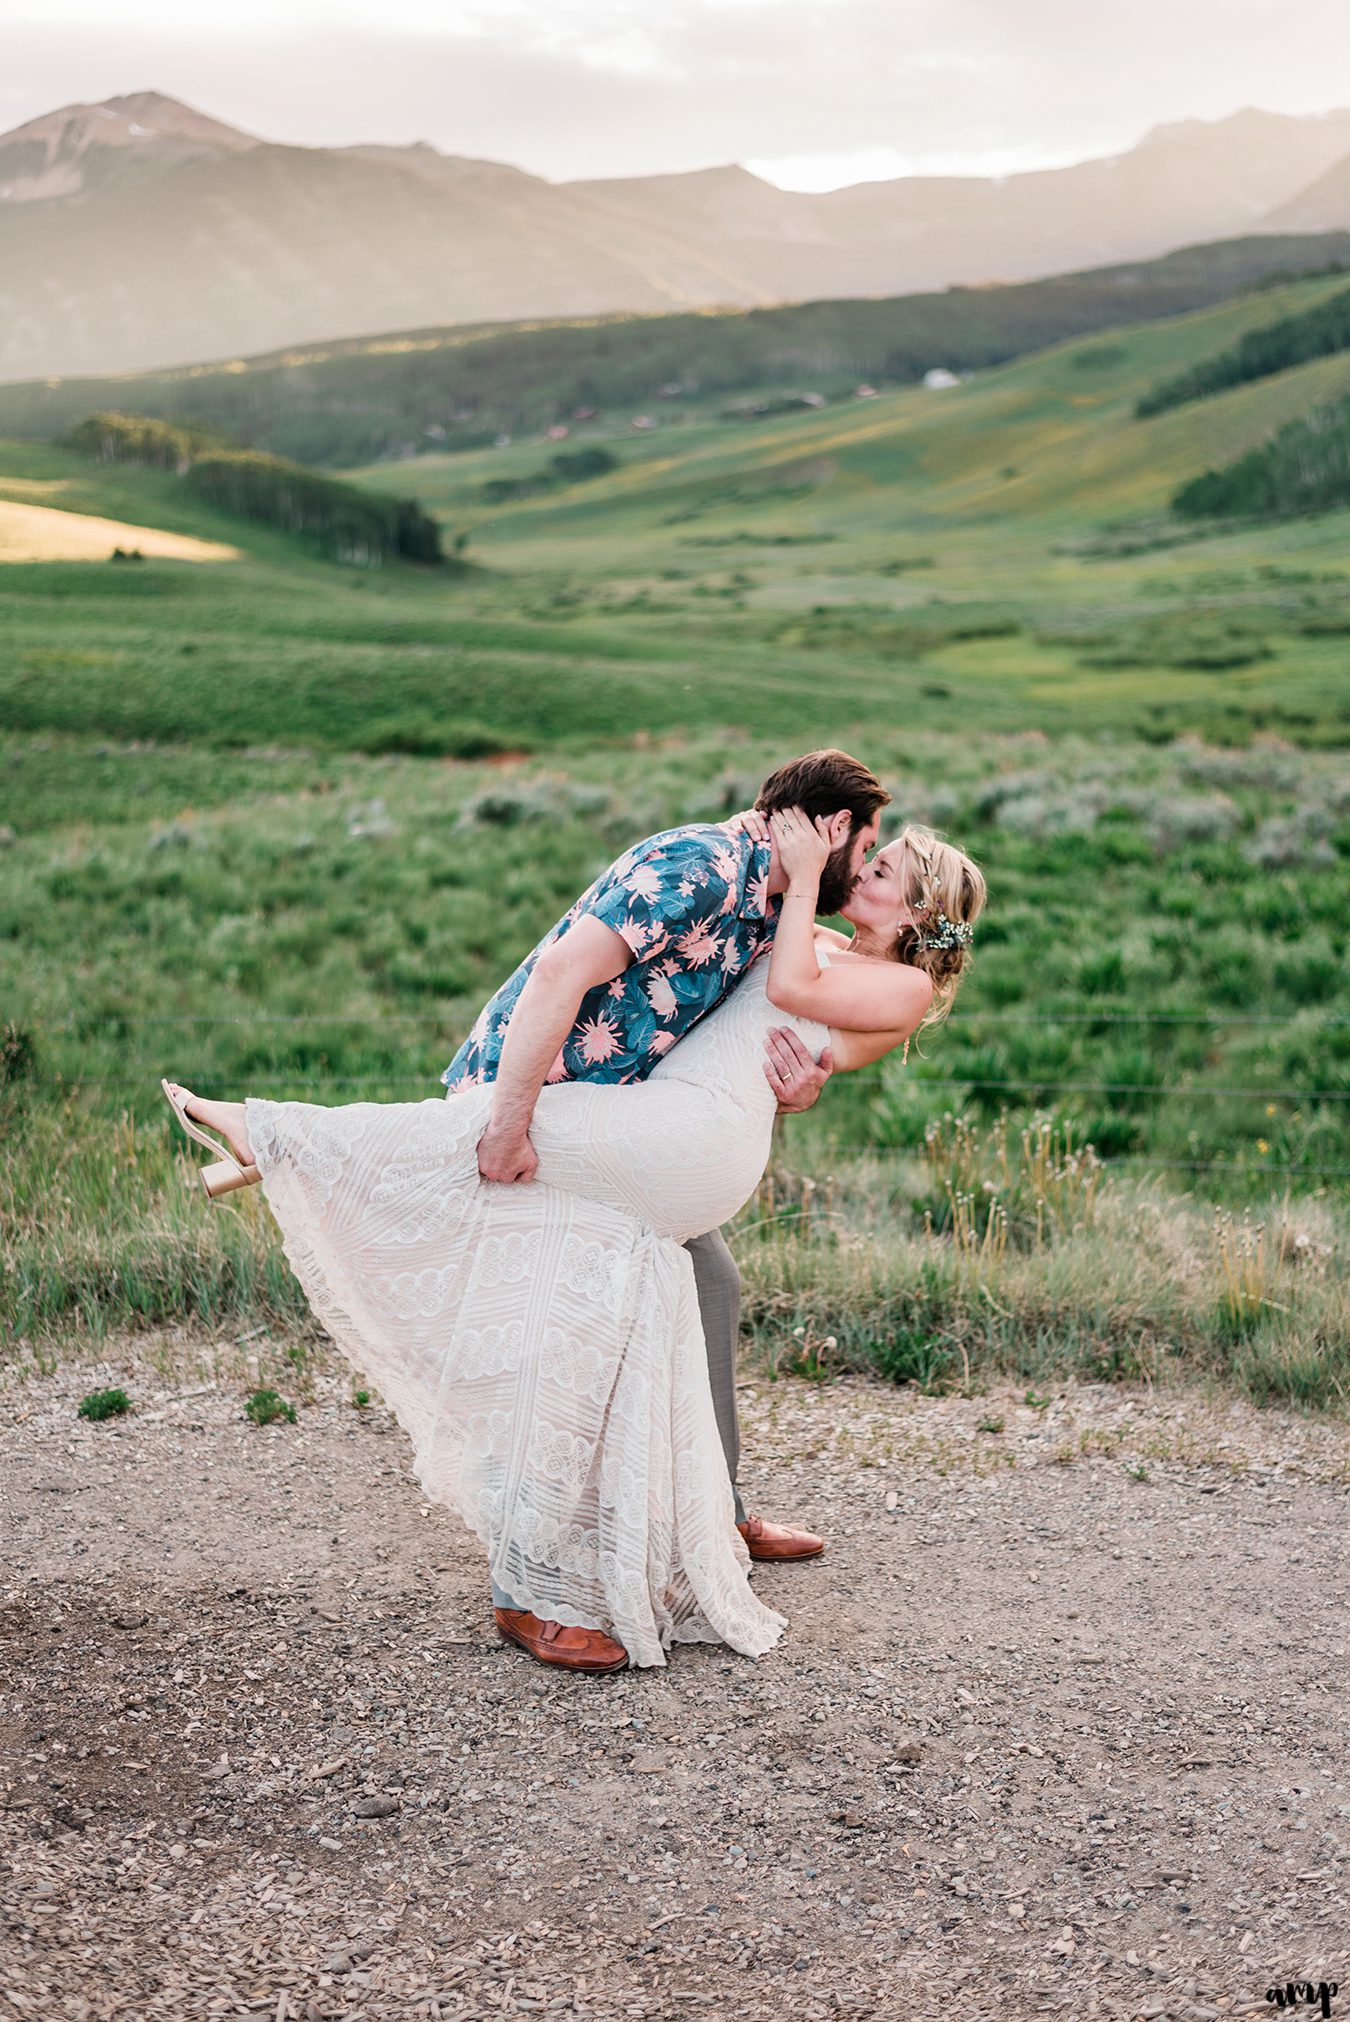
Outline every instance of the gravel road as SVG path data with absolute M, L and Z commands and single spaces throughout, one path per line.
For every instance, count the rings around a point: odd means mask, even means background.
M 454 1519 L 422 1501 L 401 1430 L 378 1405 L 356 1409 L 345 1365 L 319 1363 L 295 1426 L 245 1420 L 246 1352 L 167 1338 L 0 1390 L 0 1832 L 0 2018 L 454 2018 L 549 2012 L 580 2017 L 903 2018 L 1012 2022 L 1043 2015 L 1193 2018 L 1274 2013 L 1267 1989 L 1327 1981 L 1339 1991 L 1297 2012 L 1350 2015 L 1346 1767 L 1350 1430 L 1186 1391 L 1070 1385 L 1035 1407 L 1011 1387 L 944 1401 L 865 1382 L 748 1381 L 741 1393 L 748 1506 L 827 1534 L 823 1560 L 754 1574 L 791 1625 L 782 1645 L 756 1664 L 715 1648 L 678 1648 L 667 1668 L 590 1681 L 561 1678 L 495 1639 L 478 1551 Z M 119 1382 L 136 1401 L 133 1417 L 89 1426 L 74 1411 L 85 1391 Z

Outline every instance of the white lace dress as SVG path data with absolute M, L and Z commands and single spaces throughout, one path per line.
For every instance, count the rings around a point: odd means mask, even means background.
M 477 1087 L 418 1102 L 331 1107 L 247 1098 L 247 1131 L 288 1259 L 317 1316 L 351 1361 L 374 1381 L 412 1441 L 415 1473 L 427 1495 L 456 1509 L 487 1547 L 492 1578 L 539 1617 L 610 1631 L 637 1665 L 662 1665 L 670 1642 L 720 1639 L 749 1656 L 775 1644 L 786 1621 L 753 1595 L 713 1405 L 692 1265 L 682 1241 L 721 1225 L 750 1198 L 768 1161 L 775 1100 L 763 1073 L 763 1040 L 770 1026 L 792 1023 L 815 1056 L 829 1040 L 824 1026 L 786 1016 L 767 1003 L 765 958 L 639 1083 L 624 1086 L 571 1082 L 543 1088 L 530 1130 L 540 1160 L 536 1181 L 515 1186 L 482 1182 L 475 1159 L 493 1091 Z

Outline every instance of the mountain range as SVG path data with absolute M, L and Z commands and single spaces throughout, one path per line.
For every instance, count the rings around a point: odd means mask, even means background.
M 426 326 L 879 296 L 1029 279 L 1086 266 L 1142 259 L 1205 240 L 1350 227 L 1350 109 L 1297 118 L 1248 108 L 1225 119 L 1161 125 L 1123 154 L 1011 177 L 910 177 L 816 194 L 781 191 L 736 164 L 683 174 L 555 184 L 505 164 L 443 154 L 426 143 L 313 148 L 275 144 L 233 128 L 156 91 L 57 109 L 0 137 L 0 379 L 130 371 L 241 356 L 308 342 Z

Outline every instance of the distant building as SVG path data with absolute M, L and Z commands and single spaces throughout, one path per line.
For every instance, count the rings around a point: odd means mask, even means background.
M 544 439 L 548 441 L 560 441 L 568 439 L 571 430 L 564 424 L 556 424 L 551 426 L 546 430 Z
M 653 430 L 657 425 L 655 418 L 649 415 L 643 414 L 633 418 L 630 424 L 632 428 L 639 430 Z
M 953 387 L 961 383 L 958 376 L 946 368 L 933 368 L 926 372 L 923 379 L 923 384 L 926 388 L 935 390 Z
M 877 389 L 869 384 L 862 384 L 854 388 L 854 397 L 861 399 L 866 399 L 877 397 Z
M 595 407 L 583 406 L 572 410 L 572 420 L 578 422 L 589 421 L 597 418 L 598 411 Z

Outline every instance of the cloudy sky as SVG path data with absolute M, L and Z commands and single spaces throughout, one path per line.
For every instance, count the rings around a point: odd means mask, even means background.
M 814 188 L 909 173 L 1003 173 L 1121 151 L 1158 122 L 1220 117 L 1245 105 L 1310 114 L 1350 100 L 1350 68 L 1331 59 L 1348 51 L 1342 0 L 1072 0 L 111 0 L 1 0 L 0 132 L 59 105 L 152 87 L 269 139 L 310 145 L 426 139 L 445 151 L 509 161 L 554 180 L 674 171 L 737 160 L 787 187 Z

